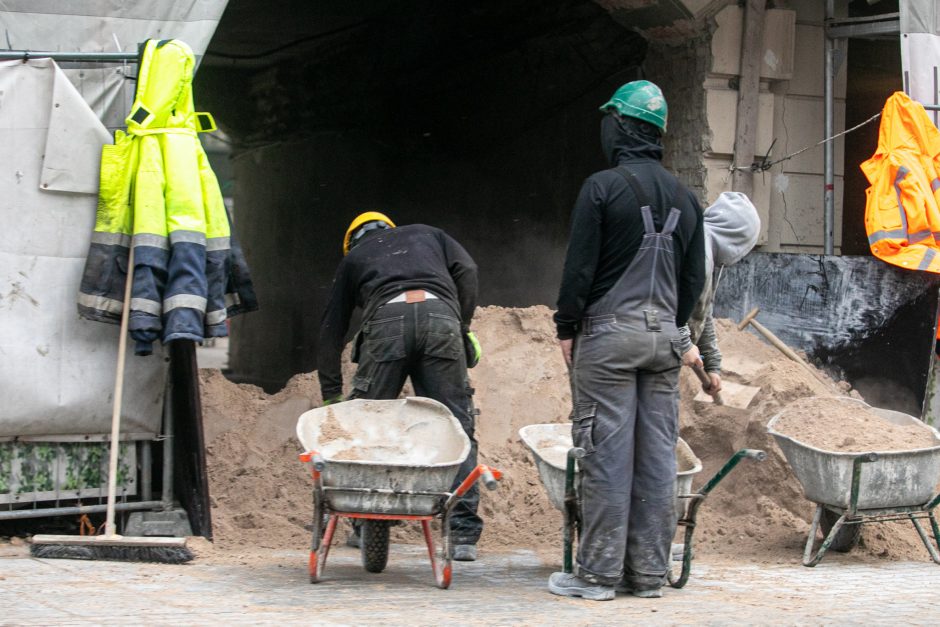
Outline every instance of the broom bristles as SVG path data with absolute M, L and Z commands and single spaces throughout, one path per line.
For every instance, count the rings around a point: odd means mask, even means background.
M 188 562 L 194 558 L 192 551 L 186 547 L 136 546 L 72 544 L 68 545 L 60 544 L 31 544 L 30 549 L 31 556 L 39 558 L 93 560 L 145 562 L 176 564 Z

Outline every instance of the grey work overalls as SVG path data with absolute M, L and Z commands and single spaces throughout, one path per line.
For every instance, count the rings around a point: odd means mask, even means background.
M 632 589 L 660 588 L 669 565 L 670 547 L 676 527 L 674 501 L 676 473 L 675 447 L 678 435 L 678 381 L 681 359 L 675 315 L 677 304 L 677 279 L 672 235 L 682 212 L 672 207 L 661 232 L 656 233 L 651 208 L 633 174 L 621 167 L 616 170 L 625 176 L 640 201 L 645 233 L 639 251 L 615 285 L 598 301 L 589 306 L 574 347 L 572 372 L 574 444 L 588 451 L 581 461 L 581 502 L 582 528 L 577 558 L 579 576 L 593 583 L 613 585 L 623 578 Z

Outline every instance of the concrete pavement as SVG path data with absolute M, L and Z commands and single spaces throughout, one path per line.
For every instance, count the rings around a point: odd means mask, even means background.
M 668 589 L 663 599 L 650 601 L 622 595 L 609 602 L 589 602 L 558 597 L 548 594 L 545 581 L 553 569 L 529 551 L 483 552 L 476 563 L 456 563 L 453 585 L 447 592 L 436 588 L 422 547 L 394 545 L 387 571 L 370 575 L 361 568 L 357 551 L 343 547 L 334 548 L 323 583 L 308 584 L 304 553 L 284 551 L 246 556 L 241 563 L 227 564 L 211 557 L 180 566 L 129 563 L 31 559 L 24 548 L 6 545 L 0 553 L 0 625 L 67 625 L 92 622 L 114 624 L 265 624 L 288 623 L 327 624 L 470 624 L 491 625 L 620 624 L 630 622 L 661 624 L 937 624 L 940 615 L 936 591 L 940 568 L 930 562 L 862 563 L 849 556 L 835 556 L 813 569 L 795 565 L 712 564 L 695 562 L 689 585 L 682 590 Z

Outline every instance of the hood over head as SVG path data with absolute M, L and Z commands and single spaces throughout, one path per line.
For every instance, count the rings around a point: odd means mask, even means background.
M 714 203 L 704 210 L 704 224 L 707 246 L 716 265 L 732 265 L 745 257 L 757 243 L 761 225 L 757 210 L 745 194 L 738 192 L 723 192 Z
M 662 161 L 663 151 L 661 133 L 655 126 L 635 118 L 620 116 L 612 112 L 606 114 L 601 120 L 601 143 L 604 154 L 611 166 L 615 167 L 622 162 L 639 159 L 652 159 Z

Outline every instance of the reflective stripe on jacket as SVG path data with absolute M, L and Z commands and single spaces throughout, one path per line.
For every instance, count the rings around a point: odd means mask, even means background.
M 233 314 L 258 308 L 240 248 L 232 246 L 229 220 L 216 178 L 196 134 L 201 128 L 196 116 L 212 117 L 194 111 L 191 84 L 195 59 L 188 45 L 177 40 L 148 40 L 142 50 L 135 103 L 126 121 L 127 132 L 116 131 L 114 144 L 103 147 L 96 225 L 79 295 L 79 311 L 83 317 L 112 322 L 120 321 L 129 244 L 133 241 L 135 262 L 129 328 L 139 354 L 147 354 L 154 340 L 201 339 L 227 335 L 226 319 Z
M 871 185 L 867 191 L 865 225 L 872 254 L 888 263 L 909 269 L 940 273 L 940 195 L 940 133 L 927 115 L 922 105 L 901 92 L 897 92 L 888 99 L 882 113 L 878 147 L 874 155 L 860 166 Z

